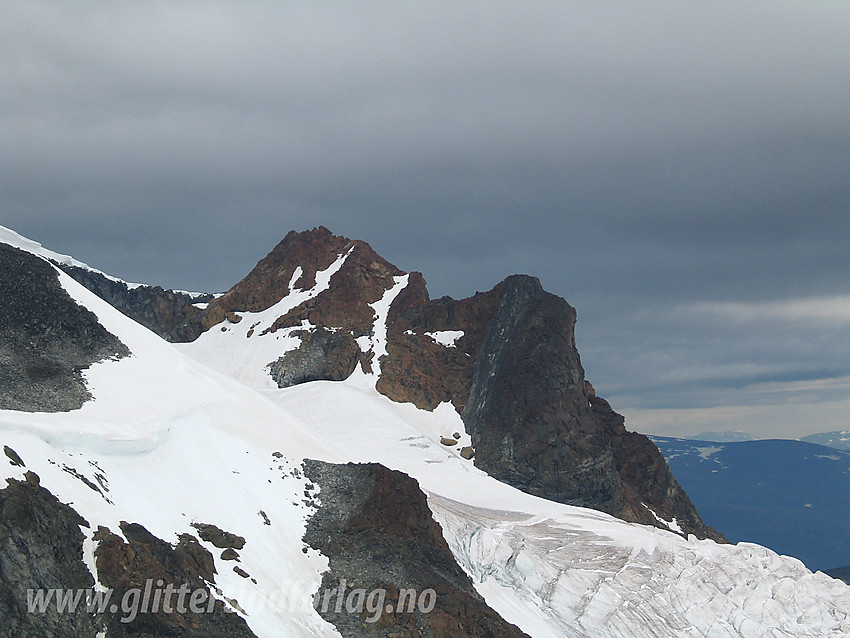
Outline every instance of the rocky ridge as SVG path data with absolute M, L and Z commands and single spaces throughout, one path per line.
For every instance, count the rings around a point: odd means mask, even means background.
M 201 333 L 193 322 L 201 315 L 201 309 L 194 304 L 206 304 L 215 298 L 212 294 L 189 295 L 189 294 L 146 285 L 132 286 L 122 281 L 110 278 L 94 270 L 59 262 L 53 263 L 78 282 L 126 315 L 171 342 L 191 341 Z
M 60 502 L 40 484 L 37 476 L 29 471 L 26 482 L 7 478 L 8 485 L 0 491 L 0 619 L 0 638 L 41 638 L 45 636 L 76 636 L 93 638 L 100 627 L 99 619 L 87 613 L 84 607 L 73 613 L 59 613 L 55 607 L 49 607 L 42 613 L 29 613 L 27 606 L 27 591 L 45 590 L 54 588 L 85 589 L 94 586 L 94 580 L 83 561 L 83 529 L 89 528 L 89 523 L 70 507 Z
M 169 602 L 171 609 L 158 605 L 155 613 L 139 613 L 135 618 L 119 613 L 109 614 L 106 619 L 107 635 L 121 637 L 152 638 L 171 635 L 192 636 L 207 638 L 251 638 L 255 636 L 241 616 L 228 612 L 223 602 L 216 599 L 208 584 L 214 586 L 216 570 L 213 557 L 192 534 L 181 534 L 177 545 L 172 545 L 156 537 L 140 524 L 123 522 L 119 525 L 122 537 L 103 527 L 99 527 L 93 538 L 98 544 L 95 551 L 97 572 L 101 583 L 112 589 L 115 597 L 123 600 L 130 590 L 144 591 L 148 584 L 167 583 L 177 587 L 184 586 L 192 592 L 206 592 L 196 605 L 203 613 L 193 613 L 191 606 L 185 602 L 180 610 L 176 598 Z
M 27 471 L 25 481 L 8 478 L 8 486 L 0 492 L 0 566 L 0 638 L 32 638 L 48 636 L 157 638 L 177 635 L 192 638 L 251 638 L 254 634 L 240 615 L 229 611 L 216 587 L 216 564 L 212 555 L 193 534 L 183 533 L 173 545 L 155 536 L 139 523 L 120 522 L 120 535 L 100 525 L 93 532 L 91 524 L 41 485 L 38 476 Z M 373 636 L 402 638 L 523 637 L 525 633 L 507 622 L 488 606 L 455 560 L 416 480 L 377 464 L 336 465 L 307 459 L 302 466 L 313 492 L 305 494 L 309 500 L 320 494 L 306 528 L 304 543 L 328 557 L 330 565 L 315 596 L 315 609 L 345 636 Z M 73 612 L 58 610 L 55 603 L 46 605 L 43 613 L 28 610 L 29 590 L 44 592 L 58 588 L 73 592 L 92 589 L 96 584 L 83 558 L 85 536 L 92 536 L 98 584 L 111 589 L 110 600 L 121 601 L 122 606 L 105 605 L 93 614 L 84 602 Z M 206 523 L 194 523 L 199 537 L 218 548 L 237 557 L 246 539 Z M 144 602 L 132 610 L 123 608 L 124 600 L 139 600 L 140 593 L 165 583 L 192 591 L 192 603 L 173 598 Z M 369 608 L 364 597 L 379 591 L 381 605 Z M 9 447 L 5 455 L 16 465 L 24 461 Z M 358 590 L 363 592 L 362 610 L 348 608 L 358 602 Z M 227 600 L 230 606 L 238 609 L 238 600 Z M 341 612 L 333 595 L 342 601 Z
M 180 330 L 192 335 L 196 329 L 205 331 L 238 313 L 264 311 L 280 301 L 288 291 L 290 284 L 297 290 L 306 290 L 315 285 L 317 273 L 328 268 L 342 255 L 349 255 L 333 278 L 333 285 L 315 297 L 303 302 L 280 317 L 269 330 L 273 332 L 281 329 L 301 326 L 306 320 L 311 326 L 334 328 L 334 332 L 341 332 L 356 338 L 369 334 L 372 328 L 374 313 L 372 307 L 393 284 L 393 277 L 404 273 L 375 253 L 367 243 L 333 235 L 326 229 L 322 227 L 303 233 L 291 232 L 244 278 L 223 295 L 212 300 L 199 316 L 191 318 Z

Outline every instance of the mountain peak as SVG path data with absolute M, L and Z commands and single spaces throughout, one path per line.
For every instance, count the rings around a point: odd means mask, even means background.
M 317 278 L 337 264 L 332 274 L 315 296 L 292 308 L 285 315 L 281 315 L 275 329 L 299 324 L 306 320 L 315 325 L 331 325 L 349 330 L 356 336 L 367 334 L 372 326 L 373 311 L 368 306 L 378 301 L 393 284 L 393 278 L 406 274 L 376 253 L 368 243 L 333 234 L 324 225 L 302 232 L 290 231 L 254 268 L 250 273 L 223 295 L 210 303 L 201 320 L 202 329 L 207 330 L 235 313 L 256 313 L 266 311 L 290 294 L 315 289 L 319 283 Z

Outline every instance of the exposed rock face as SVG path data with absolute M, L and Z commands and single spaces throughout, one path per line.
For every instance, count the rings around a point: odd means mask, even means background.
M 4 446 L 4 453 L 9 459 L 14 466 L 25 467 L 25 463 L 17 453 L 12 449 L 5 445 Z
M 212 601 L 210 610 L 210 593 L 204 581 L 215 582 L 215 569 L 212 555 L 191 535 L 182 534 L 177 545 L 173 546 L 154 536 L 139 524 L 121 522 L 121 531 L 128 542 L 104 528 L 99 528 L 96 539 L 100 541 L 96 551 L 96 562 L 99 578 L 103 584 L 114 589 L 114 597 L 121 600 L 129 590 L 136 589 L 144 592 L 148 582 L 152 580 L 152 587 L 174 586 L 175 590 L 184 584 L 192 592 L 204 590 L 207 596 L 195 606 L 202 613 L 192 613 L 190 596 L 185 594 L 182 613 L 178 606 L 178 596 L 174 594 L 169 602 L 170 610 L 164 609 L 161 601 L 157 613 L 139 613 L 134 619 L 120 611 L 107 618 L 107 636 L 149 638 L 174 635 L 210 638 L 249 638 L 254 636 L 243 619 L 237 615 L 226 612 L 222 601 Z
M 685 531 L 701 537 L 721 538 L 714 530 L 706 527 L 653 444 L 641 435 L 625 431 L 622 418 L 587 384 L 574 338 L 575 311 L 565 300 L 544 291 L 536 278 L 514 275 L 490 290 L 465 299 L 430 299 L 423 277 L 414 272 L 391 306 L 387 326 L 387 354 L 382 360 L 377 389 L 394 401 L 411 402 L 424 410 L 450 401 L 461 415 L 471 438 L 475 465 L 497 478 L 543 498 L 600 509 L 627 520 L 662 526 L 644 504 L 668 521 L 675 517 Z M 224 295 L 211 301 L 205 310 L 181 309 L 179 299 L 162 312 L 159 304 L 148 302 L 148 315 L 166 318 L 152 322 L 169 327 L 168 339 L 189 340 L 222 321 L 238 322 L 241 313 L 266 310 L 294 290 L 308 290 L 316 284 L 318 274 L 346 254 L 346 260 L 331 280 L 329 288 L 285 313 L 265 333 L 305 326 L 300 347 L 266 364 L 279 388 L 318 379 L 343 380 L 360 364 L 366 372 L 373 370 L 371 355 L 362 353 L 355 339 L 373 334 L 374 306 L 403 272 L 376 254 L 368 244 L 338 236 L 321 227 L 301 233 L 290 232 L 247 276 Z M 449 347 L 432 336 L 444 330 L 463 334 Z
M 669 521 L 675 518 L 685 532 L 694 534 L 701 538 L 710 538 L 719 542 L 727 542 L 724 536 L 713 528 L 702 523 L 692 502 L 675 478 L 655 444 L 644 435 L 626 430 L 623 416 L 613 411 L 608 401 L 594 396 L 589 398 L 594 420 L 608 435 L 625 502 L 622 512 L 612 512 L 622 518 L 646 524 L 658 525 L 657 519 L 642 504 L 647 505 L 664 520 Z
M 95 362 L 130 355 L 128 348 L 99 324 L 95 315 L 75 302 L 59 283 L 58 274 L 51 265 L 38 257 L 5 244 L 0 244 L 0 292 L 3 302 L 0 306 L 0 409 L 27 411 L 57 412 L 78 409 L 91 397 L 80 372 Z
M 437 523 L 433 520 L 424 495 L 413 478 L 376 464 L 334 465 L 316 461 L 304 461 L 304 474 L 319 486 L 321 505 L 309 521 L 304 539 L 306 543 L 329 557 L 329 570 L 323 577 L 322 587 L 314 602 L 320 614 L 346 637 L 379 636 L 439 637 L 443 638 L 526 636 L 519 629 L 505 621 L 489 607 L 475 590 L 471 581 L 456 563 Z M 359 614 L 355 591 L 363 589 L 366 595 L 382 588 L 387 594 L 380 607 L 385 613 L 371 613 L 365 605 Z M 397 611 L 400 590 L 411 589 L 418 593 L 413 613 Z M 421 596 L 429 588 L 435 593 L 433 609 L 424 614 L 418 605 L 425 599 L 427 610 L 431 595 Z M 336 612 L 337 592 L 345 579 L 344 604 L 340 612 Z M 354 612 L 347 611 L 350 596 Z M 392 605 L 393 612 L 386 612 L 386 604 Z
M 417 273 L 412 273 L 408 285 L 394 301 L 389 318 L 387 356 L 382 362 L 382 374 L 376 388 L 394 401 L 414 403 L 418 408 L 431 410 L 443 402 L 451 402 L 459 412 L 463 410 L 469 395 L 476 355 L 490 319 L 499 299 L 498 289 L 461 300 L 444 297 L 433 301 L 429 299 L 424 279 Z M 457 329 L 464 333 L 451 349 L 441 345 L 425 333 Z
M 350 247 L 351 239 L 332 235 L 326 228 L 321 227 L 302 233 L 290 231 L 269 254 L 261 260 L 248 275 L 210 305 L 208 321 L 222 321 L 224 313 L 229 311 L 246 312 L 257 312 L 267 309 L 279 301 L 288 291 L 288 286 L 297 268 L 301 268 L 302 274 L 294 283 L 297 289 L 306 290 L 315 284 L 317 272 L 327 268 Z
M 106 607 L 104 614 L 89 613 L 84 597 L 74 611 L 58 611 L 55 594 L 50 594 L 43 611 L 28 611 L 28 592 L 62 589 L 72 594 L 93 588 L 94 580 L 83 560 L 84 529 L 90 524 L 39 484 L 38 477 L 29 471 L 26 482 L 7 478 L 8 486 L 0 492 L 0 638 L 42 638 L 46 636 L 93 638 L 105 629 L 108 636 L 148 638 L 177 635 L 196 638 L 250 638 L 254 636 L 240 616 L 226 612 L 221 601 L 195 600 L 200 613 L 192 613 L 189 594 L 183 600 L 184 614 L 176 608 L 178 595 L 172 596 L 170 614 L 159 604 L 157 613 L 142 613 L 143 603 L 137 606 L 134 619 L 120 606 L 127 591 L 136 588 L 143 592 L 149 579 L 153 588 L 171 584 L 176 588 L 185 583 L 192 592 L 202 590 L 209 594 L 206 582 L 215 582 L 215 569 L 212 555 L 191 535 L 182 535 L 177 545 L 173 546 L 153 536 L 139 524 L 121 523 L 121 531 L 128 542 L 101 526 L 93 536 L 99 544 L 95 554 L 99 582 L 114 589 L 110 600 L 119 605 L 115 612 Z
M 285 354 L 269 365 L 269 373 L 281 389 L 309 381 L 322 380 L 341 381 L 348 378 L 355 370 L 360 354 L 359 346 L 349 333 L 332 332 L 323 328 L 318 328 L 311 332 L 295 333 L 295 336 L 302 336 L 302 342 L 298 348 Z
M 576 313 L 564 300 L 544 292 L 537 279 L 514 275 L 503 283 L 498 304 L 476 358 L 470 394 L 462 415 L 476 452 L 475 464 L 493 476 L 531 493 L 561 502 L 616 512 L 622 509 L 623 503 L 612 451 L 604 433 L 593 420 L 585 392 L 584 374 L 572 339 Z
M 193 527 L 197 530 L 201 539 L 211 543 L 216 547 L 220 549 L 233 549 L 240 550 L 244 548 L 246 541 L 244 537 L 222 530 L 213 524 L 201 523 L 193 523 Z
M 29 613 L 27 607 L 27 590 L 76 589 L 92 588 L 94 580 L 82 560 L 84 535 L 79 526 L 88 527 L 88 523 L 69 507 L 61 503 L 34 479 L 26 482 L 8 479 L 9 486 L 0 491 L 0 620 L 0 638 L 42 638 L 46 636 L 71 636 L 82 638 L 94 638 L 100 627 L 99 619 L 87 613 L 84 603 L 75 613 L 58 613 L 55 605 L 47 606 L 44 613 Z
M 371 334 L 376 311 L 370 306 L 379 300 L 394 284 L 394 277 L 405 274 L 375 253 L 366 242 L 347 240 L 341 251 L 335 252 L 334 247 L 339 244 L 338 238 L 322 227 L 307 233 L 320 247 L 320 254 L 326 255 L 325 260 L 335 261 L 338 255 L 349 254 L 344 264 L 334 276 L 332 285 L 314 298 L 298 306 L 275 322 L 273 330 L 300 325 L 305 321 L 315 326 L 333 328 L 349 333 L 355 337 Z

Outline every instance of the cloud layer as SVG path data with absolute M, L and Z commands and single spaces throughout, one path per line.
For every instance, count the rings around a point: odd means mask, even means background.
M 481 2 L 387 3 L 49 3 L 8 1 L 0 7 L 0 167 L 2 224 L 116 275 L 181 288 L 221 290 L 235 282 L 289 230 L 324 224 L 338 233 L 365 239 L 402 269 L 423 271 L 435 295 L 467 296 L 514 272 L 530 272 L 579 309 L 579 349 L 597 389 L 638 423 L 646 410 L 755 406 L 747 424 L 728 425 L 770 435 L 772 416 L 757 407 L 800 400 L 799 382 L 824 380 L 819 402 L 839 401 L 847 396 L 828 382 L 850 374 L 847 322 L 850 168 L 850 7 L 844 3 Z M 763 383 L 788 383 L 786 395 L 762 396 Z M 815 412 L 799 433 L 839 417 Z

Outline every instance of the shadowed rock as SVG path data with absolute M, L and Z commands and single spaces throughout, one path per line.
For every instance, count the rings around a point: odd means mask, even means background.
M 308 460 L 304 464 L 304 475 L 320 487 L 321 505 L 308 522 L 304 541 L 329 558 L 329 571 L 324 574 L 321 588 L 314 601 L 319 613 L 345 637 L 378 636 L 413 636 L 422 638 L 519 637 L 527 635 L 495 613 L 476 591 L 470 579 L 456 563 L 437 523 L 432 518 L 425 496 L 414 479 L 376 464 L 357 464 L 337 465 Z M 411 588 L 419 595 L 431 588 L 435 594 L 435 606 L 424 614 L 416 604 L 413 612 L 398 612 L 400 591 Z M 384 613 L 358 612 L 353 592 L 359 589 L 367 593 L 385 589 Z M 343 579 L 345 583 L 340 613 L 336 611 L 337 600 L 329 592 L 338 591 Z M 353 601 L 351 612 L 348 607 L 349 595 Z M 386 612 L 386 604 L 392 605 L 393 612 Z
M 126 357 L 131 353 L 120 340 L 102 327 L 94 313 L 76 303 L 60 284 L 57 272 L 49 263 L 34 255 L 4 244 L 0 244 L 0 409 L 33 412 L 60 412 L 78 409 L 91 397 L 81 372 L 103 359 Z
M 114 280 L 87 269 L 64 264 L 55 264 L 75 280 L 127 316 L 146 327 L 168 341 L 177 342 L 193 341 L 201 334 L 199 326 L 194 320 L 200 317 L 202 310 L 192 304 L 210 302 L 214 295 L 191 296 L 185 293 L 164 289 L 158 286 L 143 286 L 132 287 L 124 282 Z
M 294 350 L 288 352 L 268 366 L 271 377 L 277 383 L 278 387 L 283 388 L 311 381 L 320 380 L 341 381 L 346 379 L 354 372 L 359 358 L 360 350 L 354 338 L 349 334 L 319 328 L 314 331 L 293 333 L 302 338 L 300 346 Z
M 56 605 L 48 605 L 43 613 L 30 613 L 27 607 L 28 591 L 46 593 L 48 589 L 60 588 L 73 590 L 91 588 L 95 582 L 82 560 L 84 536 L 80 526 L 89 527 L 88 523 L 68 506 L 63 504 L 34 480 L 22 482 L 7 478 L 8 486 L 0 492 L 0 620 L 0 638 L 41 638 L 45 636 L 72 636 L 82 638 L 94 638 L 100 627 L 99 619 L 87 613 L 84 604 L 74 613 L 58 613 Z

